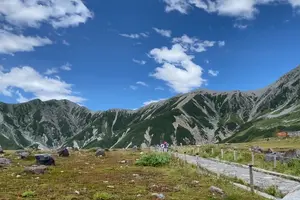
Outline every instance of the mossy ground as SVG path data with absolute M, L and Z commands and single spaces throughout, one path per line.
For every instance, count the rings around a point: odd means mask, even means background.
M 204 174 L 200 175 L 195 168 L 189 165 L 182 166 L 175 159 L 169 165 L 162 167 L 144 167 L 135 165 L 135 160 L 140 157 L 139 152 L 123 151 L 115 151 L 107 152 L 107 156 L 103 158 L 96 158 L 93 152 L 83 151 L 71 152 L 70 158 L 63 158 L 55 157 L 57 165 L 49 168 L 49 171 L 43 175 L 27 175 L 22 173 L 24 167 L 33 164 L 35 160 L 31 159 L 26 161 L 17 159 L 14 155 L 9 153 L 4 156 L 13 160 L 12 165 L 6 169 L 0 169 L 0 200 L 30 199 L 33 200 L 92 200 L 97 197 L 105 196 L 106 199 L 134 200 L 137 199 L 151 199 L 152 192 L 163 193 L 167 199 L 178 200 L 186 199 L 193 200 L 203 200 L 222 199 L 220 197 L 213 195 L 209 192 L 209 187 L 213 185 L 222 188 L 227 195 L 227 200 L 258 200 L 262 199 L 247 192 L 233 187 L 228 181 Z M 118 162 L 126 159 L 129 163 L 123 164 Z M 196 185 L 192 184 L 193 179 L 200 182 Z M 23 197 L 25 192 L 34 194 Z M 138 178 L 132 174 L 139 174 Z M 158 187 L 150 187 L 154 184 Z M 114 186 L 114 188 L 108 188 L 108 186 Z M 17 175 L 22 175 L 18 178 L 17 179 Z

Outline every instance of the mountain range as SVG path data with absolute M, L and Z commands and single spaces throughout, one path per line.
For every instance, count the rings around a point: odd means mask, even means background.
M 176 96 L 166 100 L 151 104 L 136 110 L 128 110 L 116 109 L 95 112 L 67 100 L 52 100 L 48 101 L 34 100 L 19 104 L 12 104 L 0 103 L 0 146 L 9 149 L 15 149 L 33 146 L 37 146 L 42 149 L 59 147 L 63 145 L 80 148 L 100 147 L 105 148 L 124 148 L 136 145 L 146 146 L 158 144 L 164 140 L 172 144 L 197 144 L 223 142 L 239 142 L 273 136 L 278 131 L 300 131 L 300 109 L 299 105 L 300 85 L 300 66 L 280 78 L 279 80 L 263 89 L 245 92 L 239 91 L 220 92 L 220 91 L 199 90 Z

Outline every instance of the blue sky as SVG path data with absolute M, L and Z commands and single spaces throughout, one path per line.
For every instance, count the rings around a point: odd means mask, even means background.
M 131 0 L 127 1 L 115 0 L 103 0 L 99 1 L 89 0 L 67 0 L 63 1 L 53 0 L 1 0 L 0 8 L 0 101 L 11 103 L 24 102 L 37 98 L 44 100 L 55 99 L 68 99 L 94 110 L 105 110 L 111 108 L 121 108 L 134 109 L 153 101 L 167 98 L 199 88 L 206 88 L 212 90 L 252 90 L 264 87 L 272 83 L 299 64 L 300 28 L 300 0 L 294 0 Z

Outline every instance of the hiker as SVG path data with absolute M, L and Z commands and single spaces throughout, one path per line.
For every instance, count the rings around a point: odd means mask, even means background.
M 57 151 L 57 152 L 60 157 L 69 157 L 69 152 L 67 148 L 62 148 Z
M 164 149 L 163 150 L 164 152 L 168 152 L 168 149 L 169 145 L 166 141 L 162 144 L 164 144 Z
M 163 142 L 160 146 L 160 149 L 163 153 L 164 149 L 164 146 Z
M 36 154 L 35 156 L 36 160 L 36 164 L 39 165 L 54 165 L 55 167 L 55 161 L 53 157 L 51 155 L 47 154 Z

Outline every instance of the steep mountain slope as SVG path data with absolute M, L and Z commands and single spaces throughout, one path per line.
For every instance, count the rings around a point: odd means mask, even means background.
M 149 146 L 165 140 L 173 144 L 195 144 L 222 141 L 234 142 L 272 135 L 277 129 L 300 130 L 299 98 L 300 90 L 300 66 L 282 77 L 275 83 L 262 90 L 250 92 L 233 91 L 229 92 L 218 92 L 202 90 L 176 96 L 171 99 L 151 104 L 134 111 L 130 110 L 113 110 L 93 112 L 85 108 L 66 100 L 59 101 L 53 100 L 44 102 L 36 100 L 21 104 L 10 104 L 0 103 L 0 144 L 6 148 L 19 148 L 37 144 L 42 148 L 54 148 L 63 145 L 85 148 L 100 146 L 105 148 L 116 147 L 127 147 L 135 145 Z

